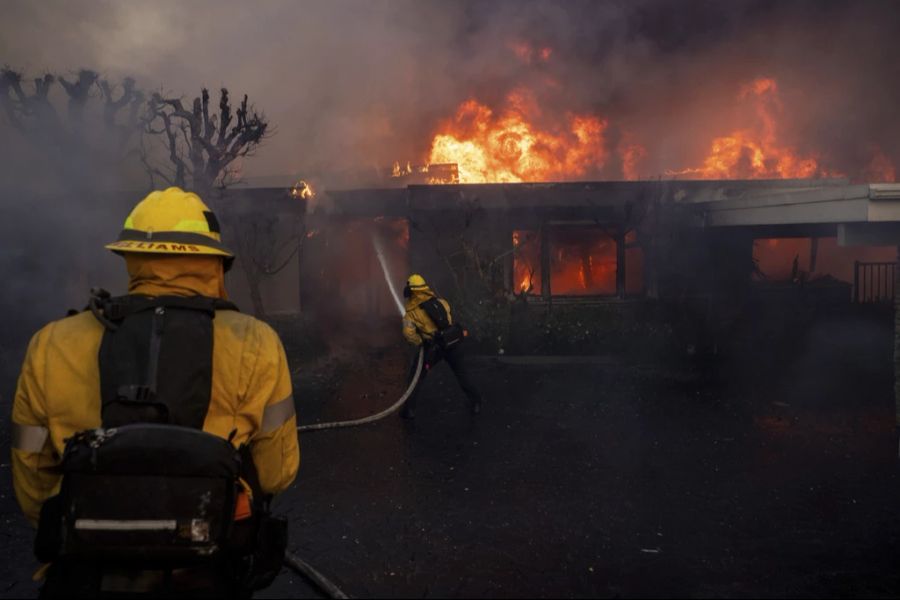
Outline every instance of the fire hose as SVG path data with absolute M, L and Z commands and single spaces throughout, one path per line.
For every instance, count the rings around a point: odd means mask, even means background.
M 378 413 L 362 418 L 351 420 L 320 423 L 300 426 L 297 428 L 298 432 L 334 429 L 359 426 L 376 422 L 396 412 L 408 399 L 417 384 L 422 372 L 424 360 L 424 348 L 420 347 L 417 362 L 416 370 L 406 390 L 400 398 L 392 405 Z
M 344 428 L 364 425 L 376 422 L 394 413 L 402 407 L 414 390 L 418 382 L 422 372 L 424 360 L 424 348 L 420 348 L 414 375 L 405 391 L 395 403 L 382 411 L 366 417 L 352 420 L 320 423 L 300 426 L 297 428 L 298 432 Z M 304 577 L 331 598 L 340 599 L 349 598 L 346 594 L 317 570 L 294 554 L 287 552 L 284 559 L 284 564 Z
M 287 552 L 284 560 L 284 564 L 305 577 L 329 597 L 335 599 L 347 599 L 348 597 L 344 592 L 312 566 L 295 555 Z

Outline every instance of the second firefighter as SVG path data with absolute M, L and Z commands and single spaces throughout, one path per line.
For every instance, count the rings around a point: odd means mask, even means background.
M 453 321 L 449 303 L 434 293 L 421 275 L 413 274 L 408 278 L 404 291 L 406 302 L 403 323 L 403 335 L 410 344 L 424 347 L 424 360 L 423 369 L 418 383 L 404 407 L 401 416 L 408 419 L 414 418 L 417 400 L 428 372 L 442 360 L 447 362 L 469 400 L 472 413 L 477 414 L 481 412 L 482 397 L 472 382 L 466 367 L 464 345 L 465 333 L 461 326 Z M 410 371 L 410 381 L 415 374 L 417 361 L 414 361 Z

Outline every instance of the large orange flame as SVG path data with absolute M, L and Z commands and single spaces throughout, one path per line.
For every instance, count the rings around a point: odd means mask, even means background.
M 461 103 L 454 116 L 440 124 L 433 135 L 427 158 L 421 166 L 394 164 L 393 176 L 430 184 L 449 183 L 506 183 L 573 180 L 601 176 L 608 177 L 612 169 L 625 180 L 638 180 L 649 152 L 630 130 L 620 129 L 618 135 L 608 132 L 608 121 L 600 116 L 573 112 L 543 110 L 531 91 L 520 87 L 508 94 L 500 107 L 492 107 L 473 98 Z M 734 108 L 739 124 L 727 135 L 712 136 L 709 152 L 699 165 L 681 170 L 665 170 L 665 175 L 697 179 L 766 179 L 832 177 L 843 176 L 842 172 L 823 166 L 816 152 L 803 152 L 784 140 L 782 127 L 785 112 L 775 78 L 761 77 L 740 87 Z M 873 146 L 870 163 L 855 175 L 869 181 L 895 181 L 896 172 L 893 164 L 880 148 Z M 549 59 L 551 50 L 521 43 L 510 46 L 524 62 Z M 618 160 L 607 164 L 613 152 Z
M 712 142 L 710 151 L 702 166 L 678 171 L 668 171 L 669 175 L 687 175 L 694 178 L 713 179 L 802 178 L 835 175 L 822 169 L 814 156 L 801 156 L 794 148 L 779 142 L 777 122 L 783 112 L 776 81 L 770 78 L 759 78 L 742 87 L 738 96 L 739 105 L 753 107 L 756 119 L 753 125 L 735 130 L 729 135 L 716 137 Z
M 871 150 L 872 154 L 872 158 L 863 171 L 863 180 L 870 182 L 896 182 L 896 171 L 894 165 L 879 146 L 873 146 Z
M 443 124 L 432 140 L 428 163 L 457 163 L 460 183 L 509 182 L 562 180 L 576 178 L 603 166 L 608 156 L 604 146 L 604 132 L 607 126 L 606 120 L 591 115 L 567 114 L 562 121 L 543 130 L 537 123 L 542 121 L 542 111 L 530 92 L 520 89 L 514 91 L 507 96 L 505 107 L 498 113 L 473 98 L 461 104 L 454 117 Z

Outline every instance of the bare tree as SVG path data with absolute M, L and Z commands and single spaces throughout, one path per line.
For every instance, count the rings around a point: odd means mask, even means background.
M 241 262 L 241 267 L 246 276 L 254 313 L 258 317 L 265 318 L 265 308 L 260 287 L 263 280 L 280 272 L 291 263 L 296 256 L 302 254 L 304 243 L 307 238 L 305 222 L 301 219 L 291 220 L 295 224 L 288 232 L 279 227 L 279 215 L 262 212 L 254 212 L 243 216 L 230 229 L 230 235 Z
M 107 182 L 121 185 L 123 174 L 149 174 L 150 186 L 177 185 L 205 196 L 217 188 L 224 188 L 238 180 L 241 159 L 248 156 L 273 132 L 268 120 L 251 105 L 246 94 L 234 107 L 227 89 L 220 89 L 217 111 L 206 88 L 188 107 L 178 98 L 141 92 L 131 77 L 115 83 L 88 68 L 71 75 L 47 73 L 29 80 L 23 72 L 5 66 L 0 69 L 0 126 L 35 150 L 43 164 L 34 164 L 30 172 L 41 178 L 50 178 L 64 186 L 97 186 L 101 177 L 109 177 Z M 233 229 L 257 314 L 264 314 L 260 282 L 280 271 L 300 252 L 306 231 L 285 236 L 267 216 L 253 212 Z M 313 192 L 307 187 L 296 192 L 303 199 Z M 15 165 L 7 167 L 11 177 L 18 176 Z M 133 173 L 126 165 L 126 159 L 134 160 Z M 17 164 L 27 164 L 31 153 Z
M 128 78 L 123 80 L 121 93 L 116 97 L 119 87 L 100 77 L 98 73 L 85 68 L 78 72 L 75 80 L 71 82 L 64 77 L 47 73 L 32 80 L 32 84 L 28 87 L 23 73 L 5 66 L 0 71 L 0 104 L 9 124 L 22 133 L 34 132 L 38 130 L 71 140 L 75 129 L 84 126 L 86 110 L 92 98 L 103 98 L 103 123 L 107 128 L 128 134 L 127 139 L 139 130 L 138 108 L 144 103 L 144 94 L 136 89 L 134 79 Z M 50 94 L 57 81 L 65 92 L 68 99 L 65 122 L 54 105 Z M 96 90 L 100 92 L 99 96 L 91 93 Z
M 223 188 L 238 181 L 237 159 L 251 155 L 271 132 L 267 119 L 248 104 L 248 96 L 244 95 L 240 104 L 233 113 L 228 90 L 224 87 L 220 90 L 218 114 L 210 113 L 210 94 L 204 87 L 200 96 L 194 99 L 190 109 L 186 109 L 181 99 L 164 97 L 156 92 L 150 99 L 144 125 L 141 158 L 153 181 L 159 179 L 168 184 L 192 189 L 202 195 L 217 187 Z M 155 163 L 147 142 L 161 139 L 169 163 L 164 167 Z
M 57 112 L 50 102 L 49 97 L 50 89 L 56 81 L 56 77 L 50 74 L 46 74 L 33 80 L 33 91 L 27 92 L 23 74 L 8 67 L 4 67 L 0 72 L 0 99 L 8 122 L 19 132 L 24 133 L 40 128 L 47 130 L 53 129 L 62 130 Z
M 205 88 L 187 109 L 181 99 L 165 97 L 157 92 L 148 98 L 137 88 L 133 79 L 127 77 L 117 86 L 92 70 L 84 68 L 71 77 L 48 73 L 29 81 L 22 72 L 4 66 L 0 71 L 0 114 L 12 129 L 36 144 L 44 155 L 54 160 L 53 170 L 74 174 L 85 171 L 85 163 L 107 166 L 136 153 L 150 178 L 151 188 L 158 184 L 176 185 L 205 194 L 217 187 L 222 188 L 239 181 L 239 159 L 250 155 L 273 132 L 267 119 L 250 105 L 246 94 L 235 108 L 225 87 L 220 90 L 217 113 L 211 110 L 209 92 Z M 61 90 L 55 99 L 54 90 Z
M 28 81 L 23 72 L 4 66 L 0 71 L 0 113 L 8 126 L 19 135 L 20 143 L 27 144 L 49 163 L 41 172 L 61 174 L 65 183 L 89 179 L 82 176 L 86 172 L 102 172 L 118 165 L 129 155 L 142 123 L 139 117 L 140 108 L 144 103 L 144 95 L 135 88 L 134 80 L 128 78 L 119 86 L 100 76 L 97 72 L 87 69 L 80 70 L 71 81 L 64 76 L 47 73 Z M 63 109 L 63 97 L 67 100 Z M 95 112 L 98 118 L 91 119 Z

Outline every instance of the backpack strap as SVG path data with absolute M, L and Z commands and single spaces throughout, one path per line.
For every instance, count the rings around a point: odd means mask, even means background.
M 432 297 L 417 305 L 422 308 L 435 325 L 439 331 L 450 327 L 450 320 L 447 311 L 442 302 L 436 297 Z
M 117 329 L 116 323 L 131 315 L 160 307 L 169 308 L 180 308 L 205 312 L 214 318 L 216 310 L 228 310 L 239 311 L 238 307 L 233 303 L 223 299 L 200 296 L 180 296 L 168 295 L 153 297 L 143 295 L 131 294 L 123 296 L 113 297 L 107 291 L 100 289 L 93 289 L 91 293 L 89 307 L 93 314 L 108 328 Z
M 105 329 L 98 358 L 100 370 L 102 411 L 101 420 L 105 427 L 113 427 L 135 422 L 154 422 L 201 428 L 209 405 L 211 390 L 213 339 L 213 321 L 217 310 L 238 310 L 234 304 L 219 298 L 170 296 L 152 297 L 134 294 L 115 298 L 102 290 L 93 290 L 89 308 Z

